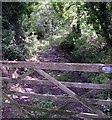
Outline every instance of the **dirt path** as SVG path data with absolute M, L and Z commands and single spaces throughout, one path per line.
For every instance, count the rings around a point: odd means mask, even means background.
M 64 62 L 69 62 L 69 60 L 65 58 L 65 55 L 59 48 L 55 47 L 51 47 L 47 49 L 43 51 L 43 50 L 38 51 L 37 53 L 38 55 L 37 56 L 37 60 L 39 60 L 41 62 L 59 62 L 57 63 L 61 62 L 66 63 Z

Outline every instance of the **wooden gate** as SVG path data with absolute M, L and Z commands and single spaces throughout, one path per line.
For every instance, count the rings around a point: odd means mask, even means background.
M 63 100 L 65 96 L 68 99 L 66 100 L 72 99 L 72 101 L 81 105 L 85 108 L 89 110 L 88 111 L 87 113 L 76 113 L 75 116 L 76 117 L 84 119 L 86 118 L 89 119 L 110 119 L 111 117 L 107 115 L 95 106 L 96 105 L 106 105 L 111 106 L 112 104 L 112 100 L 110 99 L 107 100 L 95 99 L 94 100 L 89 98 L 89 96 L 93 95 L 97 92 L 99 92 L 103 90 L 110 90 L 111 88 L 111 83 L 110 79 L 107 83 L 103 84 L 84 83 L 66 82 L 61 82 L 57 80 L 46 72 L 44 71 L 48 70 L 73 71 L 93 72 L 105 72 L 109 73 L 112 72 L 112 70 L 111 65 L 99 64 L 95 64 L 77 63 L 58 63 L 40 62 L 35 62 L 27 61 L 29 62 L 23 61 L 1 61 L 2 67 L 13 68 L 28 68 L 29 70 L 25 73 L 21 75 L 17 78 L 12 78 L 11 74 L 12 74 L 10 70 L 10 77 L 2 77 L 2 80 L 7 82 L 10 83 L 20 83 L 40 85 L 55 85 L 66 93 L 67 93 L 67 96 L 54 95 L 46 94 L 38 94 L 24 93 L 16 92 L 12 94 L 25 95 L 34 96 L 34 97 L 46 99 L 54 99 L 52 100 L 58 99 L 58 100 L 63 98 Z M 30 79 L 24 78 L 27 76 L 34 72 L 34 71 L 38 72 L 38 73 L 46 78 L 47 78 L 48 81 L 44 80 L 32 79 L 28 80 Z M 80 96 L 76 94 L 76 93 L 69 89 L 70 87 L 79 88 L 87 88 L 91 90 Z

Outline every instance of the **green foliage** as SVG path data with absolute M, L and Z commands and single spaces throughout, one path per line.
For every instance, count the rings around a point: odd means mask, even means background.
M 20 19 L 21 19 L 23 14 L 27 14 L 29 16 L 33 10 L 32 4 L 31 3 L 19 2 L 12 2 L 6 3 L 8 2 L 3 2 L 2 5 L 2 9 L 3 15 L 2 13 L 3 18 L 4 20 L 4 18 L 8 20 L 8 22 L 12 24 Z
M 100 84 L 107 83 L 107 82 L 109 79 L 109 75 L 105 73 L 90 73 L 82 72 L 81 75 L 86 78 L 87 78 L 87 82 L 94 83 L 99 83 Z
M 56 79 L 62 81 L 67 81 L 67 82 L 71 80 L 71 76 L 70 73 L 66 72 L 62 73 L 64 74 L 60 74 L 56 76 Z
M 70 32 L 70 33 L 65 36 L 67 37 L 63 37 L 64 40 L 60 43 L 59 48 L 65 52 L 69 53 L 73 51 L 73 50 L 77 48 L 76 47 L 75 43 L 78 38 L 79 38 L 79 34 L 73 33 L 75 32 Z M 84 42 L 80 40 L 79 42 L 82 43 L 80 42 Z
M 80 48 L 76 50 L 75 50 L 71 53 L 72 61 L 80 62 L 85 63 L 94 63 L 105 62 L 101 60 L 105 59 L 103 58 L 106 56 L 102 53 L 98 53 L 96 49 L 95 51 L 94 48 L 86 48 L 86 46 L 80 46 Z
M 112 29 L 111 19 L 112 17 L 110 8 L 111 4 L 111 3 L 104 2 L 102 3 L 98 2 L 100 3 L 86 3 L 85 5 L 87 9 L 87 11 L 89 15 L 88 19 L 88 23 L 93 24 L 93 26 L 97 34 L 99 34 L 105 37 L 105 41 L 106 41 L 108 46 L 111 46 L 112 44 L 111 38 L 108 36 L 112 35 L 112 31 L 111 33 Z
M 3 58 L 5 60 L 24 60 L 28 58 L 32 53 L 33 52 L 34 52 L 33 45 L 32 48 L 33 50 L 32 49 L 30 53 L 29 43 L 25 42 L 25 37 L 24 30 L 22 29 L 21 22 L 22 18 L 23 20 L 22 16 L 25 14 L 29 17 L 31 13 L 33 10 L 32 3 L 27 3 L 21 2 L 23 3 L 18 2 L 14 2 L 6 3 L 8 2 L 3 2 L 2 6 L 3 12 L 2 16 L 3 20 L 2 28 L 3 30 L 2 44 Z
M 51 100 L 40 100 L 36 98 L 32 98 L 32 100 L 31 100 L 33 104 L 32 105 L 36 104 L 34 105 L 40 108 L 53 109 L 53 108 L 56 109 L 56 106 L 55 106 L 53 101 Z M 36 110 L 38 111 L 31 111 L 32 114 L 34 114 L 34 116 L 39 118 L 46 117 L 46 116 L 49 117 L 49 115 L 45 112 L 40 111 Z M 28 117 L 29 119 L 29 116 Z
M 62 50 L 67 53 L 69 53 L 73 50 L 74 46 L 74 42 L 73 41 L 63 40 L 65 41 L 61 42 L 60 46 L 59 46 L 61 50 Z
M 104 24 L 108 23 L 109 28 L 109 21 L 111 18 L 110 12 L 111 6 L 109 3 L 86 3 L 76 2 L 78 3 L 70 2 L 66 2 L 68 3 L 62 2 L 51 2 L 43 4 L 44 3 L 27 3 L 23 2 L 23 3 L 19 2 L 15 3 L 14 2 L 8 3 L 8 4 L 4 2 L 3 5 L 3 28 L 8 29 L 13 29 L 13 24 L 17 21 L 23 28 L 25 30 L 26 38 L 32 40 L 21 40 L 25 42 L 30 45 L 26 48 L 30 47 L 30 54 L 35 53 L 36 49 L 36 44 L 41 44 L 37 42 L 40 41 L 35 37 L 38 37 L 38 35 L 34 35 L 35 33 L 40 32 L 45 36 L 41 39 L 44 41 L 52 39 L 51 42 L 53 44 L 55 40 L 58 45 L 58 42 L 54 36 L 61 36 L 60 38 L 65 39 L 63 40 L 62 40 L 60 45 L 62 46 L 63 51 L 70 52 L 73 54 L 74 58 L 78 60 L 80 58 L 81 60 L 83 53 L 84 57 L 82 61 L 87 62 L 96 62 L 101 60 L 96 56 L 103 56 L 103 53 L 97 55 L 97 50 L 93 48 L 92 49 L 90 45 L 88 49 L 85 47 L 88 46 L 87 40 L 88 36 L 92 38 L 97 37 L 96 43 L 99 39 L 99 35 L 102 36 L 102 26 L 103 22 Z M 71 24 L 73 21 L 81 30 L 81 36 L 79 36 L 76 32 L 75 34 L 72 30 Z M 105 19 L 101 21 L 98 16 L 102 17 L 104 13 L 105 14 L 108 18 L 108 22 Z M 102 9 L 101 5 L 103 5 L 108 14 L 101 12 Z M 17 36 L 17 31 L 15 31 L 15 36 Z M 74 45 L 74 50 L 69 50 L 72 48 Z M 17 54 L 19 50 L 15 50 Z M 86 45 L 81 45 L 84 43 Z M 93 10 L 91 9 L 93 6 Z M 107 31 L 111 31 L 110 29 Z M 93 44 L 90 40 L 91 44 Z M 96 60 L 97 58 L 100 60 Z M 21 34 L 18 35 L 22 36 Z M 97 35 L 95 33 L 96 31 Z
M 27 45 L 23 44 L 16 45 L 15 43 L 14 36 L 15 35 L 14 31 L 10 30 L 5 30 L 3 31 L 2 40 L 2 44 L 3 58 L 5 60 L 25 60 L 29 55 Z
M 74 47 L 73 52 L 72 50 L 70 57 L 72 58 L 70 58 L 72 62 L 76 62 L 89 63 L 104 63 L 106 62 L 105 57 L 106 56 L 104 51 L 102 50 L 101 50 L 104 43 L 104 41 L 100 41 L 100 38 L 98 42 L 97 40 L 91 41 L 91 39 L 87 41 L 85 37 L 83 37 L 83 36 L 79 38 L 74 40 Z

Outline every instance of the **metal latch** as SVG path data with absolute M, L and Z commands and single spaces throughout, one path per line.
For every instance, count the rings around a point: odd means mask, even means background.
M 112 73 L 112 66 L 103 66 L 102 69 L 103 72 L 108 73 Z

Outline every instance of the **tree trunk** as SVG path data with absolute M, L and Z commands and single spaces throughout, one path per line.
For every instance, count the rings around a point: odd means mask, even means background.
M 107 46 L 111 46 L 112 48 L 112 41 L 111 36 L 110 38 L 111 32 L 110 33 L 111 29 L 110 31 L 111 27 L 108 26 L 111 26 L 111 21 L 109 12 L 107 8 L 107 3 L 105 2 L 103 3 L 88 3 L 90 8 L 93 12 L 94 14 L 97 18 L 98 19 L 101 26 L 101 29 L 104 37 L 107 44 Z
M 20 43 L 24 43 L 25 35 L 25 34 L 21 26 L 18 22 L 14 22 L 13 24 L 13 28 L 15 32 L 15 41 L 17 45 L 22 44 Z

